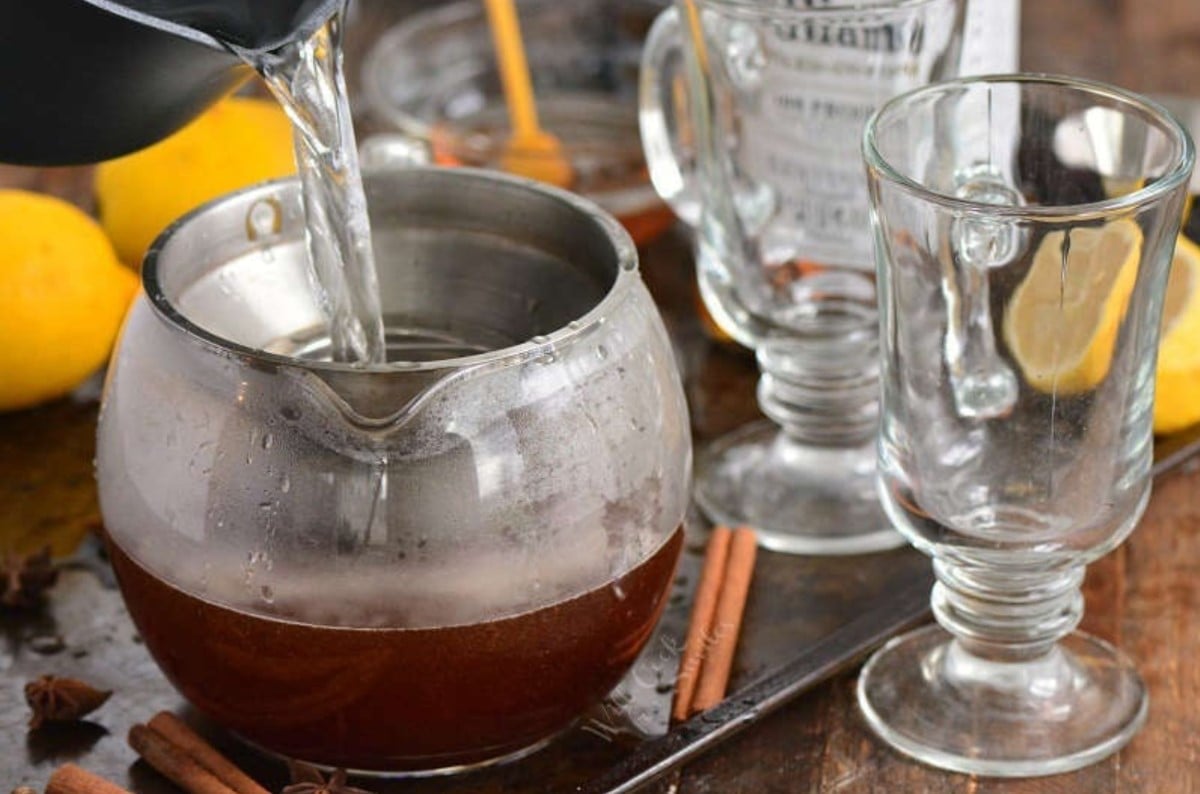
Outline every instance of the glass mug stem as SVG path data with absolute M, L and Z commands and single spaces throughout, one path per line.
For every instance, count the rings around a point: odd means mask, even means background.
M 938 623 L 955 637 L 955 663 L 947 663 L 947 673 L 952 677 L 970 676 L 970 666 L 985 663 L 1031 664 L 1047 656 L 1059 640 L 1071 633 L 1080 622 L 1083 612 L 1082 584 L 1084 565 L 1067 565 L 1060 569 L 1026 571 L 951 563 L 942 557 L 933 560 L 936 579 L 931 600 L 933 614 Z
M 751 524 L 757 529 L 761 544 L 772 550 L 806 554 L 856 554 L 892 547 L 904 542 L 883 516 L 876 497 L 874 452 L 879 406 L 878 338 L 872 311 L 847 323 L 846 318 L 814 318 L 803 334 L 762 338 L 755 348 L 761 374 L 756 391 L 759 405 L 767 420 L 743 427 L 709 445 L 699 463 L 694 496 L 713 521 L 729 525 Z
M 763 413 L 779 426 L 787 439 L 798 444 L 820 447 L 855 447 L 870 443 L 877 429 L 879 398 L 878 363 L 878 343 L 873 334 L 851 334 L 818 339 L 798 339 L 766 340 L 757 347 L 756 355 L 761 374 L 757 390 L 758 402 Z

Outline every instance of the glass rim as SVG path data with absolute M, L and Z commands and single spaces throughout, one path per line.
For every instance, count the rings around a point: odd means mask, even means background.
M 1092 218 L 1109 215 L 1151 203 L 1188 181 L 1195 163 L 1195 146 L 1190 134 L 1181 122 L 1161 104 L 1143 95 L 1099 81 L 1046 73 L 1004 73 L 966 77 L 925 85 L 892 98 L 879 107 L 867 120 L 861 140 L 862 155 L 867 168 L 876 172 L 885 180 L 926 201 L 970 214 L 984 214 L 995 217 L 1039 219 Z M 1001 83 L 1055 85 L 1106 98 L 1139 110 L 1159 121 L 1165 131 L 1173 131 L 1178 142 L 1177 161 L 1160 177 L 1150 184 L 1125 194 L 1097 201 L 1074 204 L 1036 205 L 1017 206 L 985 203 L 950 195 L 930 188 L 898 171 L 881 153 L 876 143 L 876 127 L 882 118 L 916 99 L 976 85 Z
M 486 35 L 489 31 L 486 10 L 478 0 L 452 0 L 443 4 L 421 9 L 397 21 L 380 34 L 369 46 L 358 69 L 367 108 L 385 122 L 396 127 L 401 134 L 419 139 L 433 157 L 435 141 L 445 145 L 450 155 L 473 167 L 494 167 L 503 139 L 490 140 L 484 145 L 471 142 L 476 131 L 461 126 L 458 119 L 437 114 L 424 114 L 409 107 L 414 96 L 426 101 L 432 94 L 414 91 L 404 99 L 396 100 L 388 89 L 396 80 L 398 70 L 394 61 L 398 52 L 410 57 L 410 43 L 449 33 L 456 25 L 475 26 Z M 520 0 L 521 11 L 536 14 L 554 13 L 560 6 L 557 0 Z M 573 0 L 578 5 L 601 6 L 607 0 L 589 0 L 588 4 Z M 568 152 L 579 145 L 570 141 L 561 141 Z M 626 103 L 630 110 L 636 110 L 636 102 Z M 505 110 L 501 94 L 497 94 L 501 101 L 500 109 Z
M 844 0 L 837 4 L 825 6 L 804 8 L 783 6 L 781 0 L 776 0 L 780 5 L 763 6 L 762 0 L 689 0 L 699 5 L 715 5 L 752 12 L 761 16 L 778 16 L 776 15 L 831 17 L 868 13 L 895 13 L 937 4 L 951 2 L 959 6 L 964 6 L 963 0 Z
M 299 177 L 294 175 L 261 182 L 220 195 L 184 214 L 164 229 L 149 247 L 142 264 L 140 283 L 150 309 L 169 330 L 212 353 L 241 360 L 245 364 L 271 368 L 291 368 L 315 372 L 398 377 L 518 364 L 539 357 L 549 348 L 555 350 L 571 344 L 605 325 L 615 309 L 626 301 L 633 286 L 642 282 L 637 248 L 623 226 L 591 200 L 547 184 L 485 169 L 461 167 L 451 169 L 414 165 L 398 171 L 364 171 L 364 181 L 392 178 L 388 175 L 401 173 L 417 179 L 432 174 L 438 179 L 461 182 L 468 187 L 472 181 L 497 181 L 514 190 L 532 192 L 561 203 L 571 212 L 593 224 L 609 243 L 616 266 L 612 281 L 583 315 L 550 331 L 513 344 L 468 355 L 428 360 L 397 359 L 377 364 L 304 358 L 252 347 L 210 330 L 196 322 L 165 289 L 162 276 L 163 267 L 169 267 L 170 248 L 177 235 L 188 226 L 205 223 L 208 215 L 235 205 L 250 205 L 258 197 L 268 197 L 289 192 L 299 201 L 301 186 Z

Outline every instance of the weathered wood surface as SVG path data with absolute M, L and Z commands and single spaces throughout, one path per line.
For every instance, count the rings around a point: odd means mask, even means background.
M 866 729 L 853 700 L 853 672 L 834 679 L 688 766 L 671 781 L 652 788 L 656 793 L 705 794 L 792 792 L 927 792 L 934 794 L 1031 794 L 1200 791 L 1200 615 L 1200 469 L 1187 467 L 1160 480 L 1145 519 L 1128 542 L 1090 568 L 1086 585 L 1087 611 L 1083 628 L 1119 645 L 1135 659 L 1150 688 L 1152 703 L 1148 724 L 1126 749 L 1110 759 L 1077 773 L 1023 781 L 996 781 L 944 773 L 920 766 L 883 747 Z M 1022 11 L 1022 65 L 1025 69 L 1090 76 L 1140 91 L 1200 96 L 1200 4 L 1193 0 L 1025 0 Z M 79 429 L 92 421 L 92 408 L 65 403 L 0 419 L 0 543 L 30 550 L 51 535 L 61 553 L 78 541 L 96 519 L 89 435 Z M 716 347 L 694 335 L 683 348 L 697 439 L 708 439 L 755 416 L 753 361 L 743 353 Z M 677 236 L 654 247 L 646 259 L 646 275 L 668 314 L 685 315 L 693 299 L 687 251 Z M 0 169 L 0 184 L 45 189 L 91 208 L 87 172 L 77 169 Z

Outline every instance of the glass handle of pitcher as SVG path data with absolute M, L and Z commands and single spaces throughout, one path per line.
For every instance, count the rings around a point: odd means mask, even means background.
M 692 101 L 687 80 L 682 26 L 677 8 L 668 8 L 657 17 L 646 38 L 642 53 L 639 83 L 639 122 L 641 138 L 651 180 L 658 194 L 684 222 L 694 227 L 700 222 L 701 208 L 696 180 L 696 130 L 690 115 Z

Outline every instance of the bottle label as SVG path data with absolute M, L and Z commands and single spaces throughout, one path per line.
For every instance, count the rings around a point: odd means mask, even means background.
M 860 150 L 863 126 L 875 109 L 890 97 L 944 76 L 946 59 L 953 57 L 955 2 L 950 0 L 912 9 L 885 8 L 844 15 L 812 15 L 798 21 L 773 20 L 750 32 L 746 22 L 734 21 L 727 31 L 726 63 L 741 104 L 737 145 L 740 170 L 756 185 L 770 192 L 770 219 L 756 229 L 752 218 L 743 224 L 758 241 L 764 265 L 799 259 L 862 268 L 872 267 L 867 195 Z M 986 9 L 975 17 L 973 50 L 1003 38 L 990 29 L 994 24 L 1015 23 L 1015 13 L 991 22 L 999 7 L 1016 4 L 1016 0 L 973 1 L 969 6 Z M 824 0 L 792 0 L 796 4 L 820 8 Z M 972 63 L 1000 63 L 1008 51 L 991 59 L 975 58 Z
M 960 74 L 965 76 L 1016 72 L 1018 66 L 1019 44 L 1019 0 L 969 0 L 966 12 L 963 35 L 963 50 Z

